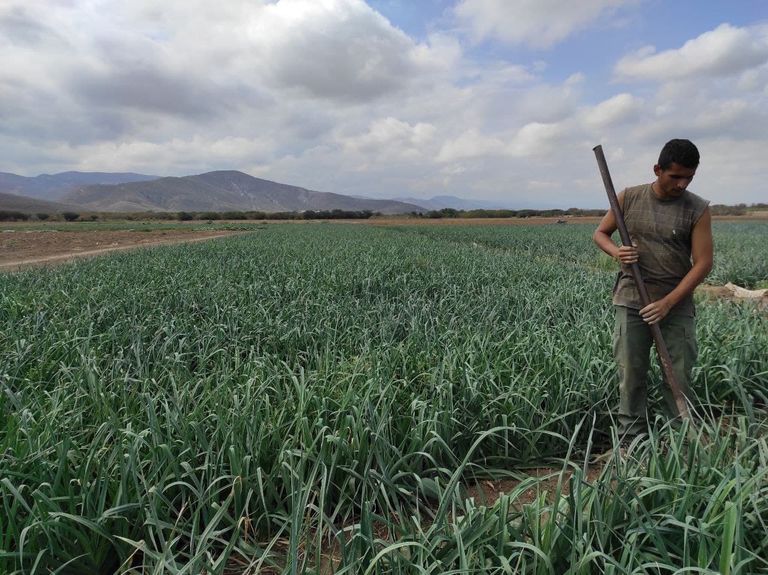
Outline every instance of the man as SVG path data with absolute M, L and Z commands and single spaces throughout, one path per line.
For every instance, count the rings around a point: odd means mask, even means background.
M 711 220 L 708 202 L 687 190 L 699 164 L 699 151 L 689 140 L 675 139 L 664 145 L 654 169 L 656 180 L 652 183 L 626 189 L 617 196 L 634 246 L 618 247 L 610 237 L 617 228 L 616 219 L 609 209 L 592 236 L 599 248 L 622 263 L 612 295 L 616 317 L 613 348 L 618 367 L 620 384 L 619 434 L 625 441 L 647 429 L 647 379 L 653 342 L 649 326 L 658 323 L 670 354 L 673 371 L 683 393 L 689 398 L 691 371 L 697 355 L 694 320 L 693 292 L 711 270 L 713 259 Z M 636 261 L 639 265 L 651 302 L 648 306 L 643 306 L 629 266 Z M 670 389 L 666 383 L 662 388 L 667 416 L 678 417 L 679 413 Z

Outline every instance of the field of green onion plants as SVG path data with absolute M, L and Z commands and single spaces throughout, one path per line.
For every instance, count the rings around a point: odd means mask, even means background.
M 617 443 L 610 422 L 618 391 L 611 354 L 613 262 L 591 244 L 592 225 L 372 227 L 364 224 L 269 225 L 247 234 L 209 242 L 153 248 L 0 277 L 0 574 L 459 574 L 768 573 L 768 315 L 754 306 L 723 300 L 698 302 L 699 362 L 695 372 L 699 417 L 690 428 L 652 418 L 648 437 L 595 463 L 593 458 Z M 710 281 L 756 287 L 768 280 L 768 223 L 716 224 L 716 263 Z M 503 479 L 506 491 L 491 498 L 476 488 Z

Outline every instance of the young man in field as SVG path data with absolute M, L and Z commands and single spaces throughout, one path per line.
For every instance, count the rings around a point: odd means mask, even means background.
M 693 292 L 711 270 L 713 259 L 711 220 L 708 202 L 687 190 L 699 164 L 699 151 L 689 140 L 674 139 L 665 144 L 654 168 L 655 182 L 625 189 L 617 196 L 634 246 L 618 247 L 610 237 L 617 229 L 616 219 L 609 209 L 592 236 L 599 249 L 621 262 L 621 267 L 613 292 L 615 311 L 614 353 L 618 367 L 620 384 L 620 404 L 618 414 L 619 436 L 625 440 L 647 430 L 647 385 L 651 349 L 653 342 L 649 326 L 658 323 L 671 357 L 673 371 L 682 392 L 689 398 L 691 371 L 697 355 L 694 320 Z M 643 306 L 629 266 L 638 263 L 652 303 Z M 665 382 L 662 389 L 667 413 L 671 418 L 680 415 L 671 392 Z

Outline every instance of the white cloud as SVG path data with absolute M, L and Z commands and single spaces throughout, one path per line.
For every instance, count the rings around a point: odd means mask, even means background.
M 393 117 L 385 117 L 371 123 L 365 132 L 355 135 L 337 136 L 337 143 L 344 152 L 368 157 L 377 162 L 389 161 L 398 158 L 418 158 L 432 142 L 435 132 L 434 126 L 420 122 L 412 125 Z
M 477 130 L 471 129 L 448 141 L 443 144 L 437 156 L 437 162 L 454 162 L 458 160 L 489 155 L 498 155 L 505 153 L 505 145 L 503 140 L 499 138 L 486 136 L 477 132 Z
M 97 0 L 60 2 L 53 0 L 3 0 L 0 9 L 0 170 L 28 175 L 72 169 L 182 175 L 217 169 L 239 169 L 258 176 L 312 189 L 382 197 L 449 194 L 503 201 L 515 207 L 596 207 L 606 203 L 591 148 L 603 143 L 618 187 L 650 180 L 659 147 L 670 137 L 691 137 L 704 156 L 695 190 L 716 202 L 728 203 L 736 180 L 742 199 L 762 195 L 761 157 L 768 155 L 768 62 L 759 60 L 766 32 L 758 27 L 721 27 L 704 34 L 681 35 L 680 48 L 658 54 L 652 50 L 628 55 L 614 71 L 618 80 L 643 80 L 642 84 L 607 84 L 599 80 L 607 70 L 565 68 L 556 60 L 545 63 L 494 41 L 550 45 L 590 25 L 605 27 L 621 2 L 534 3 L 467 0 L 459 4 L 467 29 L 439 28 L 456 23 L 449 17 L 426 25 L 423 38 L 412 38 L 361 0 L 229 0 L 220 4 L 204 0 Z M 464 32 L 470 28 L 489 44 L 468 46 Z M 668 75 L 666 66 L 685 73 Z
M 725 23 L 714 29 L 686 42 L 681 48 L 657 53 L 653 47 L 644 48 L 619 60 L 615 67 L 615 74 L 620 80 L 635 80 L 669 81 L 692 77 L 715 76 L 731 76 L 762 65 L 768 61 L 768 26 L 759 26 L 748 28 L 737 28 Z
M 594 107 L 586 111 L 584 119 L 587 124 L 595 128 L 605 128 L 628 120 L 637 119 L 637 115 L 640 111 L 643 103 L 642 99 L 636 97 L 628 93 L 622 93 L 601 102 Z
M 235 137 L 210 138 L 199 136 L 180 138 L 174 137 L 158 142 L 139 140 L 91 144 L 73 147 L 62 143 L 56 149 L 57 155 L 69 159 L 71 169 L 86 171 L 103 171 L 104 166 L 109 166 L 109 171 L 134 171 L 151 174 L 164 175 L 168 174 L 158 170 L 158 166 L 173 164 L 184 175 L 208 171 L 200 168 L 208 162 L 220 169 L 241 169 L 243 165 L 269 159 L 274 151 L 268 141 Z
M 723 138 L 711 138 L 699 145 L 702 160 L 692 190 L 705 196 L 714 203 L 730 204 L 768 202 L 768 195 L 765 191 L 764 184 L 766 146 L 764 138 Z
M 743 72 L 739 77 L 737 81 L 738 88 L 742 92 L 750 92 L 763 93 L 763 95 L 768 95 L 768 65 L 763 66 L 758 68 L 754 68 Z
M 514 156 L 525 158 L 553 153 L 562 143 L 562 139 L 567 133 L 567 127 L 560 123 L 546 123 L 532 122 L 522 127 L 515 135 L 508 147 L 508 152 Z
M 258 64 L 266 68 L 269 79 L 284 87 L 299 89 L 309 96 L 356 101 L 370 100 L 400 89 L 414 76 L 433 65 L 443 66 L 438 57 L 431 55 L 429 46 L 418 46 L 406 35 L 393 27 L 381 16 L 360 0 L 283 0 L 275 4 L 267 5 L 257 19 L 252 20 L 249 29 L 250 40 L 259 57 Z M 456 49 L 448 43 L 438 41 L 440 54 L 449 54 Z
M 429 70 L 450 72 L 460 65 L 463 54 L 460 43 L 456 38 L 444 33 L 434 33 L 429 35 L 426 43 L 417 45 L 411 50 L 410 57 L 418 68 Z
M 282 0 L 272 3 L 266 1 L 259 11 L 254 11 L 243 19 L 246 23 L 242 53 L 235 56 L 236 46 L 230 51 L 237 66 L 231 70 L 241 77 L 251 78 L 251 85 L 265 85 L 281 98 L 301 97 L 315 101 L 322 99 L 334 103 L 347 104 L 365 103 L 388 97 L 454 68 L 462 56 L 460 43 L 451 36 L 436 32 L 420 43 L 413 40 L 361 0 Z
M 574 1 L 552 0 L 462 0 L 455 9 L 456 14 L 460 20 L 468 25 L 475 37 L 480 39 L 495 38 L 510 44 L 526 44 L 536 48 L 546 48 L 558 43 L 586 26 L 601 16 L 628 2 L 624 0 L 584 0 Z

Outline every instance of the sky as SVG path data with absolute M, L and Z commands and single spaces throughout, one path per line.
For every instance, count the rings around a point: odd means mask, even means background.
M 659 150 L 670 138 L 689 138 L 700 148 L 701 164 L 689 189 L 717 204 L 768 203 L 768 1 L 757 0 L 0 0 L 0 170 L 27 176 L 73 170 L 179 176 L 228 169 L 314 190 L 379 198 L 429 198 L 440 194 L 487 201 L 511 208 L 602 208 L 608 204 L 592 148 L 602 144 L 616 189 L 652 181 Z

